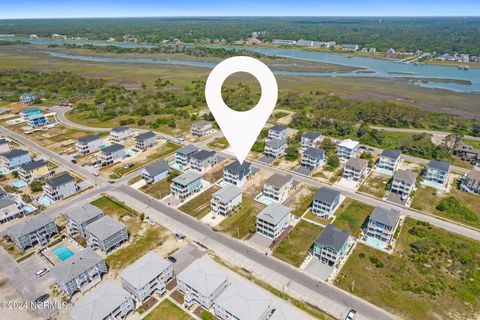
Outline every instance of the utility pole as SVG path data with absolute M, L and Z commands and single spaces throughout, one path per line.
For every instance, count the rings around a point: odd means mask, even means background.
M 351 290 L 353 293 L 355 285 L 355 280 L 353 280 L 352 283 L 352 288 Z

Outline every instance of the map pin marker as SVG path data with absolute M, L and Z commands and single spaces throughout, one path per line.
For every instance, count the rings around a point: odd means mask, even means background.
M 250 57 L 242 56 L 237 56 L 225 60 L 219 63 L 211 72 L 207 80 L 205 90 L 205 96 L 207 104 L 229 144 L 232 151 L 240 163 L 243 163 L 266 122 L 273 111 L 277 102 L 278 88 L 276 80 L 272 72 L 265 64 L 258 60 Z M 231 75 L 238 72 L 245 72 L 254 76 L 260 84 L 261 90 L 261 96 L 259 101 L 256 106 L 247 111 L 235 111 L 228 107 L 223 100 L 222 95 L 222 86 L 225 80 Z

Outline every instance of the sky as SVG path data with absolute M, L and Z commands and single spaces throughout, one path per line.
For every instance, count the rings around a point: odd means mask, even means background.
M 211 0 L 207 1 L 193 0 L 137 0 L 133 1 L 117 0 L 94 1 L 90 0 L 69 0 L 65 1 L 43 0 L 26 1 L 20 0 L 0 0 L 0 19 L 35 18 L 70 18 L 93 17 L 121 17 L 186 16 L 480 16 L 480 0 L 456 0 L 452 1 L 440 0 L 405 0 L 401 1 L 383 0 L 257 0 L 232 1 L 228 0 Z

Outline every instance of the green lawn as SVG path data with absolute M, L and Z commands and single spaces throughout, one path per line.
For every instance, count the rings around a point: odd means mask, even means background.
M 184 212 L 195 218 L 200 219 L 207 215 L 211 211 L 210 207 L 210 203 L 212 196 L 212 194 L 219 190 L 220 188 L 216 186 L 213 186 L 201 193 L 191 200 L 179 207 L 179 210 Z
M 153 184 L 147 185 L 141 188 L 140 190 L 156 199 L 160 199 L 170 194 L 170 184 L 171 180 L 180 175 L 181 175 L 181 172 L 177 170 L 173 169 L 171 169 L 168 177 L 160 181 Z
M 117 220 L 125 224 L 129 234 L 133 235 L 137 233 L 141 228 L 143 223 L 140 219 L 140 217 L 138 213 L 121 203 L 111 198 L 106 196 L 102 196 L 102 197 L 90 203 L 101 209 L 105 214 L 113 217 Z M 129 220 L 122 220 L 126 216 L 130 216 Z
M 465 139 L 463 142 L 468 145 L 472 146 L 472 147 L 480 149 L 480 141 L 471 140 Z
M 316 215 L 316 214 L 309 210 L 305 215 L 304 218 L 307 219 L 311 220 L 318 223 L 325 225 L 329 224 L 333 220 L 333 216 L 329 219 L 328 220 L 320 217 Z
M 113 169 L 114 174 L 118 175 L 118 178 L 124 175 L 139 169 L 153 161 L 163 158 L 173 153 L 180 148 L 180 145 L 171 142 L 167 142 L 158 148 L 160 149 L 149 155 L 144 159 L 140 161 L 134 162 L 132 167 L 126 169 L 122 164 L 118 165 L 117 167 Z
M 142 319 L 147 320 L 171 319 L 174 320 L 189 320 L 193 318 L 175 304 L 169 300 L 164 300 L 156 307 L 145 317 Z
M 228 148 L 229 146 L 227 139 L 225 137 L 222 137 L 218 138 L 209 143 L 208 144 L 209 147 L 222 150 Z
M 218 227 L 219 230 L 228 234 L 233 237 L 242 239 L 248 234 L 255 231 L 256 219 L 256 215 L 266 207 L 262 204 L 244 196 L 242 200 L 242 204 L 239 210 L 231 214 L 220 223 Z
M 305 260 L 312 245 L 322 230 L 322 228 L 318 226 L 302 220 L 290 232 L 275 249 L 272 255 L 297 267 Z
M 453 155 L 452 160 L 453 158 L 452 165 L 455 166 L 468 169 L 473 169 L 474 166 L 470 163 L 462 160 L 460 157 L 454 156 Z
M 351 232 L 353 236 L 358 237 L 362 230 L 362 226 L 364 222 L 372 212 L 374 208 L 371 206 L 348 198 L 343 201 L 340 207 L 335 213 L 336 218 L 333 224 L 339 229 L 347 230 Z
M 389 182 L 392 178 L 386 175 L 380 174 L 381 173 L 372 172 L 362 184 L 358 191 L 371 195 L 378 198 L 384 198 L 385 194 L 389 188 Z
M 475 319 L 480 311 L 480 273 L 478 267 L 480 263 L 480 243 L 412 219 L 407 218 L 401 232 L 393 254 L 387 254 L 361 244 L 357 246 L 342 269 L 336 280 L 337 286 L 362 298 L 405 319 Z

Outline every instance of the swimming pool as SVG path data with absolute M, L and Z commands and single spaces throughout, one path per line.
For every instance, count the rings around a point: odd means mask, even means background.
M 179 171 L 184 171 L 188 168 L 180 165 L 175 161 L 172 161 L 168 163 L 170 167 L 171 168 L 172 168 Z
M 387 244 L 379 240 L 374 238 L 370 238 L 368 237 L 366 241 L 367 243 L 373 247 L 378 248 L 384 250 L 388 249 L 387 248 Z
M 255 200 L 267 206 L 268 206 L 274 202 L 276 202 L 270 198 L 263 195 L 263 194 L 261 195 L 256 197 Z
M 20 180 L 15 181 L 13 182 L 13 186 L 17 188 L 22 188 L 26 186 L 26 183 Z
M 45 206 L 48 206 L 52 204 L 52 202 L 49 197 L 44 196 L 39 199 L 38 203 Z
M 68 259 L 75 254 L 71 251 L 71 250 L 64 246 L 60 246 L 56 248 L 51 251 L 62 261 L 64 261 Z

